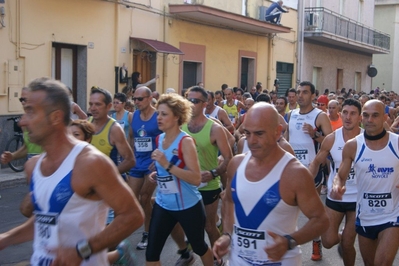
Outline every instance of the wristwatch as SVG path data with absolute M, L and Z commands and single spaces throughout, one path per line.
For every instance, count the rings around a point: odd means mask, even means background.
M 288 241 L 288 250 L 292 250 L 293 249 L 297 246 L 297 242 L 289 235 L 284 235 L 284 236 Z
M 92 254 L 92 250 L 88 241 L 86 240 L 81 240 L 77 243 L 76 248 L 77 252 L 80 257 L 85 260 L 89 259 Z
M 315 139 L 321 136 L 322 134 L 320 132 L 316 131 L 314 135 L 315 136 L 311 138 L 314 139 Z
M 216 170 L 217 169 L 212 169 L 214 170 L 210 170 L 211 173 L 213 177 L 213 179 L 217 177 L 218 176 L 219 176 Z

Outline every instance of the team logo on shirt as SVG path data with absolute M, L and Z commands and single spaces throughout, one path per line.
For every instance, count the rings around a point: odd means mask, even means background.
M 137 129 L 137 134 L 139 137 L 143 137 L 147 136 L 147 133 L 144 127 L 144 125 L 142 125 L 142 126 L 138 131 Z
M 273 207 L 276 206 L 280 199 L 280 197 L 276 192 L 272 191 L 267 191 L 263 197 L 263 199 L 266 205 Z
M 377 167 L 373 164 L 370 164 L 366 173 L 372 173 L 372 178 L 388 178 L 389 176 L 390 175 L 394 173 L 394 168 L 392 167 Z
M 296 129 L 299 130 L 302 128 L 302 123 L 296 123 L 295 126 Z

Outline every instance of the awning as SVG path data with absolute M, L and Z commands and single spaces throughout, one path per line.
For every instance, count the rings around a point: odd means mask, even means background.
M 181 18 L 190 21 L 221 28 L 239 31 L 241 32 L 265 36 L 272 33 L 290 33 L 291 28 L 248 17 L 203 5 L 187 4 L 182 5 L 176 4 L 169 4 L 169 13 L 176 15 L 177 18 Z
M 131 40 L 139 42 L 142 44 L 146 45 L 151 51 L 156 52 L 168 54 L 174 54 L 183 55 L 184 53 L 179 49 L 167 43 L 155 40 L 145 39 L 144 38 L 130 37 Z

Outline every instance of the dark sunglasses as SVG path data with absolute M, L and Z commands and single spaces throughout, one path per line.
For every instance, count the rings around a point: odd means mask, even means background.
M 26 98 L 22 97 L 18 99 L 20 100 L 19 101 L 22 103 L 22 102 L 26 102 Z
M 205 101 L 198 99 L 194 98 L 190 98 L 187 100 L 193 103 L 193 104 L 197 104 Z
M 323 103 L 317 103 L 318 106 L 325 106 L 325 104 Z
M 133 97 L 132 100 L 135 101 L 136 101 L 136 100 L 141 102 L 142 100 L 143 102 L 144 98 L 148 98 L 150 96 L 147 96 L 143 97 Z

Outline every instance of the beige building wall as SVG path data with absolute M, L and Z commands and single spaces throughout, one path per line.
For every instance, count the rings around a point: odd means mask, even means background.
M 391 38 L 390 43 L 391 52 L 389 54 L 381 55 L 373 55 L 373 63 L 378 70 L 378 74 L 373 80 L 373 88 L 377 87 L 384 88 L 389 91 L 392 90 L 399 93 L 399 60 L 398 56 L 399 46 L 399 1 L 397 0 L 389 1 L 384 0 L 380 1 L 376 1 L 375 12 L 375 27 L 379 30 L 383 31 L 389 34 Z
M 369 91 L 371 87 L 371 78 L 366 75 L 367 65 L 371 64 L 371 56 L 359 54 L 351 52 L 309 43 L 305 43 L 304 48 L 304 63 L 303 76 L 307 78 L 304 79 L 312 82 L 316 80 L 315 84 L 316 88 L 321 94 L 327 88 L 331 91 L 336 91 L 337 87 L 340 89 L 344 86 L 347 90 L 350 88 L 354 89 L 355 87 L 356 72 L 360 73 L 361 77 L 360 90 Z M 338 79 L 338 69 L 342 69 L 342 84 Z M 315 78 L 314 68 L 319 68 L 318 76 Z
M 316 88 L 322 93 L 327 87 L 331 92 L 344 87 L 348 90 L 350 88 L 369 92 L 372 87 L 372 80 L 367 74 L 367 69 L 368 65 L 372 64 L 372 55 L 358 52 L 355 45 L 352 49 L 334 47 L 326 43 L 319 43 L 305 38 L 304 43 L 303 69 L 302 72 L 303 80 L 307 80 L 315 83 Z M 373 29 L 374 7 L 374 1 L 348 0 L 331 1 L 321 0 L 305 0 L 304 7 L 323 7 L 343 16 L 347 17 Z

